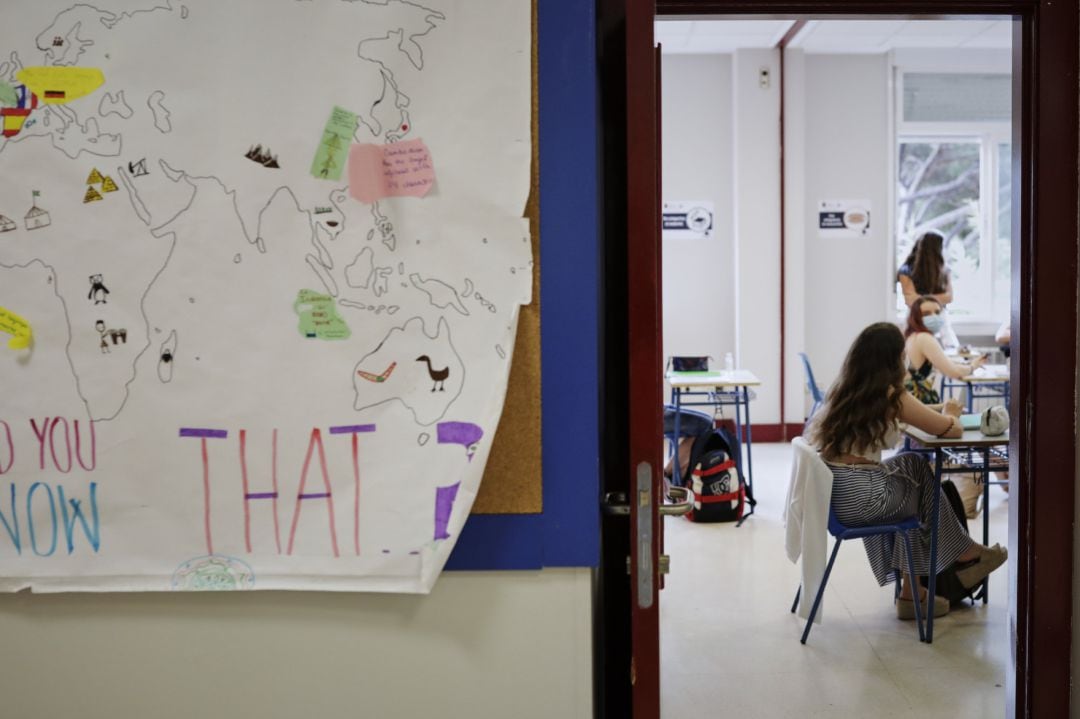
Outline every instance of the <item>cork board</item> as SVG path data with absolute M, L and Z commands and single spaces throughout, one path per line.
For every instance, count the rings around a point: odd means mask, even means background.
M 531 134 L 532 156 L 530 180 L 530 191 L 525 210 L 530 223 L 533 263 L 533 303 L 521 308 L 505 405 L 478 494 L 472 509 L 473 514 L 526 514 L 542 512 L 541 413 L 541 388 L 539 222 L 539 163 L 536 0 L 532 2 Z

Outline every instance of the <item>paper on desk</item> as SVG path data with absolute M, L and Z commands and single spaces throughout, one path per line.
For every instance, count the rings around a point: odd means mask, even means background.
M 975 369 L 972 376 L 982 378 L 1007 378 L 1009 375 L 1008 366 L 1003 364 L 992 364 L 990 365 L 984 365 Z

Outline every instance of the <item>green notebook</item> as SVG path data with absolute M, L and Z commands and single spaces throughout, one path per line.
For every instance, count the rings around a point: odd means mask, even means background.
M 979 429 L 981 422 L 981 414 L 976 413 L 974 414 L 965 414 L 961 415 L 960 419 L 962 426 L 965 430 L 972 430 Z

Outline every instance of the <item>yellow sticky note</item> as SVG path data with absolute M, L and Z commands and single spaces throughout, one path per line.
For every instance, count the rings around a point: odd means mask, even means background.
M 101 69 L 63 66 L 37 66 L 24 68 L 16 73 L 17 79 L 29 88 L 43 104 L 62 104 L 90 94 L 103 84 L 105 79 Z
M 19 315 L 0 306 L 0 332 L 12 335 L 8 343 L 8 347 L 15 350 L 28 348 L 32 340 L 32 329 L 29 322 Z

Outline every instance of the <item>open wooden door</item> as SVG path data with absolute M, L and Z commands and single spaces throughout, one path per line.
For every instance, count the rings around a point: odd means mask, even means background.
M 654 3 L 644 1 L 628 0 L 626 8 L 627 244 L 627 281 L 631 291 L 628 304 L 629 415 L 628 448 L 631 488 L 630 492 L 632 659 L 631 671 L 634 719 L 651 719 L 660 717 L 659 618 L 660 559 L 662 546 L 662 528 L 659 512 L 664 497 L 662 487 L 662 373 L 661 254 L 660 248 L 659 57 L 653 43 Z
M 660 716 L 659 617 L 660 560 L 662 541 L 660 514 L 679 510 L 663 506 L 662 460 L 663 446 L 660 219 L 660 200 L 658 56 L 653 44 L 654 0 L 599 0 L 598 32 L 601 84 L 603 191 L 604 296 L 603 329 L 602 433 L 605 449 L 602 476 L 605 504 L 599 584 L 597 716 L 656 719 Z

